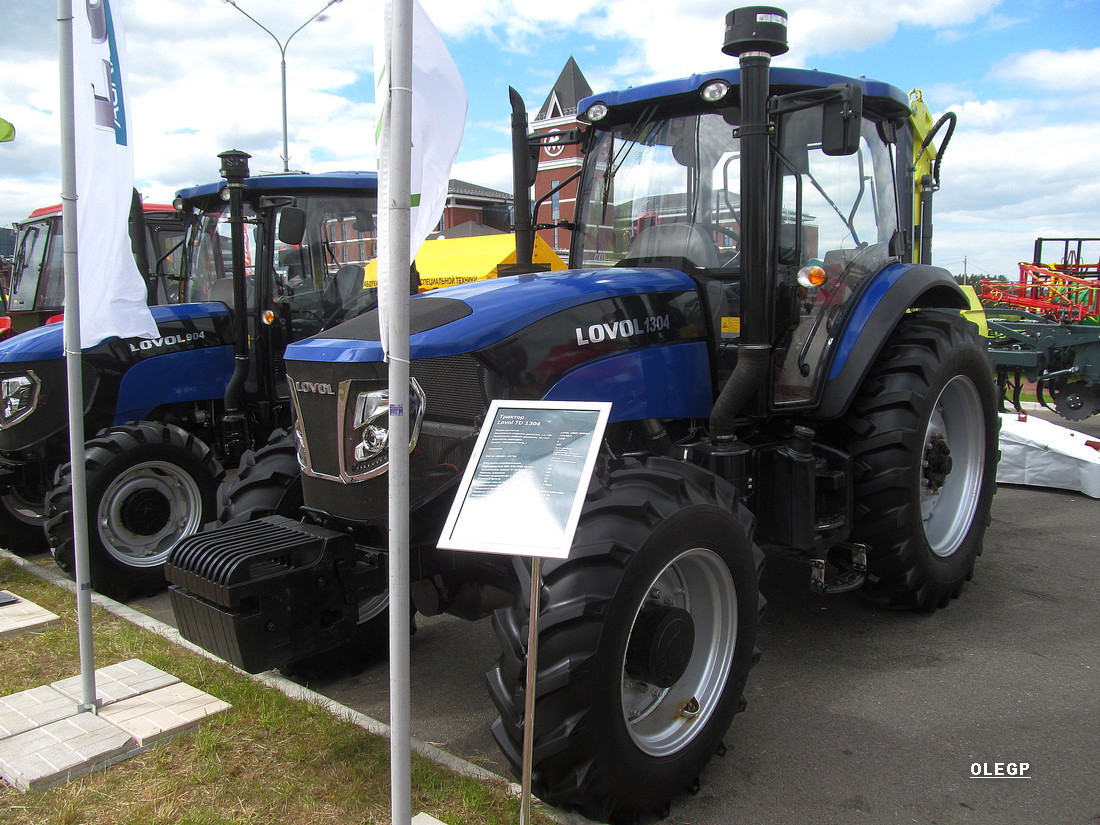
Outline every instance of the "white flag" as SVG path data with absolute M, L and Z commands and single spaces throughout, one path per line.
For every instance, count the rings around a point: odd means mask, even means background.
M 453 162 L 459 150 L 463 135 L 468 103 L 466 89 L 454 61 L 429 17 L 418 2 L 414 0 L 413 55 L 412 159 L 411 178 L 412 207 L 410 234 L 410 261 L 414 260 L 421 244 L 437 225 L 444 210 Z
M 125 51 L 122 25 L 109 0 L 78 0 L 73 4 L 74 124 L 76 138 L 77 208 L 81 330 L 81 348 L 92 347 L 110 336 L 155 338 L 160 334 L 147 306 L 145 283 L 135 263 L 128 232 L 128 219 L 133 187 L 133 161 L 129 101 L 125 92 Z
M 451 167 L 462 140 L 467 109 L 467 93 L 456 66 L 430 18 L 417 0 L 412 0 L 411 137 L 409 262 L 414 261 L 422 242 L 437 224 L 444 209 Z M 376 43 L 374 53 L 377 120 L 376 131 L 380 165 L 378 194 L 380 227 L 389 225 L 382 211 L 390 208 L 392 197 L 387 154 L 390 149 L 387 135 L 390 97 L 391 34 L 393 29 L 391 1 L 381 2 L 382 18 L 380 29 L 384 34 L 381 43 Z M 378 307 L 382 348 L 388 361 L 390 348 L 384 296 L 391 253 L 389 231 L 382 231 L 378 240 Z
M 454 61 L 430 18 L 417 0 L 413 0 L 412 122 L 411 204 L 410 227 L 410 261 L 414 260 L 421 244 L 437 225 L 444 209 L 452 165 L 459 149 L 464 131 L 468 100 L 465 87 Z M 375 137 L 380 136 L 388 97 L 388 59 L 389 43 L 375 46 L 376 99 L 379 125 Z M 387 19 L 380 29 L 388 35 L 391 29 Z

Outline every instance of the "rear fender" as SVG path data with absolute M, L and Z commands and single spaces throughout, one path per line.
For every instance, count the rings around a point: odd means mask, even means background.
M 945 269 L 928 265 L 892 264 L 878 273 L 862 292 L 840 332 L 817 414 L 822 418 L 835 418 L 844 414 L 875 360 L 905 312 L 915 308 L 940 308 L 966 310 L 969 306 L 965 293 Z

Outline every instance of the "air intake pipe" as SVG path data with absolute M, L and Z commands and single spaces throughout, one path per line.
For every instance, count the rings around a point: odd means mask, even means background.
M 516 265 L 532 265 L 535 236 L 531 204 L 530 189 L 534 182 L 537 166 L 532 162 L 531 145 L 528 139 L 528 119 L 523 98 L 515 88 L 509 86 L 509 96 L 512 112 L 511 122 L 513 163 L 513 195 L 514 222 L 513 227 L 516 240 Z
M 247 285 L 245 275 L 245 221 L 243 207 L 244 180 L 250 175 L 248 164 L 249 154 L 238 150 L 230 150 L 217 155 L 222 162 L 220 174 L 227 181 L 233 278 L 234 369 L 224 394 L 225 413 L 222 420 L 223 443 L 229 456 L 239 457 L 249 445 L 247 420 L 243 407 L 243 390 L 250 366 L 250 353 L 248 329 Z
M 727 14 L 723 53 L 738 56 L 740 65 L 742 121 L 739 133 L 741 144 L 741 254 L 744 274 L 741 284 L 741 333 L 736 366 L 720 393 L 711 412 L 710 433 L 715 440 L 732 440 L 735 436 L 735 419 L 767 379 L 771 354 L 771 310 L 772 264 L 769 254 L 769 193 L 770 143 L 767 104 L 770 92 L 770 59 L 787 51 L 787 15 L 782 9 L 760 6 L 733 10 Z

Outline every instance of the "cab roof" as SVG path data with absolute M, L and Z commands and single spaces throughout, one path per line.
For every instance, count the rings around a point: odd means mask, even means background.
M 262 192 L 296 192 L 300 193 L 311 190 L 361 190 L 377 191 L 377 172 L 354 171 L 311 173 L 291 173 L 253 176 L 245 179 L 244 186 L 246 190 Z M 227 185 L 224 180 L 178 190 L 175 197 L 187 200 L 217 194 Z
M 740 86 L 740 68 L 730 68 L 673 80 L 664 81 L 595 94 L 584 98 L 578 102 L 578 113 L 581 117 L 592 104 L 602 101 L 611 111 L 611 116 L 595 124 L 598 129 L 605 125 L 617 125 L 641 105 L 663 100 L 672 101 L 679 97 L 695 96 L 702 87 L 714 80 L 724 80 L 734 87 Z M 808 69 L 772 67 L 770 71 L 771 93 L 785 94 L 841 84 L 854 83 L 861 86 L 865 105 L 881 115 L 891 119 L 910 115 L 907 95 L 895 87 L 883 82 L 863 77 L 855 78 Z

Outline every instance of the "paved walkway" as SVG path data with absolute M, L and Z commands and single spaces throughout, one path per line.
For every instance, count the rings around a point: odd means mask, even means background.
M 202 719 L 230 708 L 229 704 L 180 681 L 176 677 L 134 658 L 95 671 L 97 712 L 80 711 L 83 697 L 83 677 L 79 675 L 0 698 L 0 777 L 23 792 L 45 789 L 123 760 L 157 743 L 196 727 Z M 14 594 L 0 591 L 0 637 L 12 636 L 56 625 L 60 617 Z

